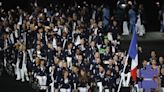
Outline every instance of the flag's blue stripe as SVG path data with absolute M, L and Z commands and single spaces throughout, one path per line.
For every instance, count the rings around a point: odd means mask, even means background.
M 137 47 L 136 46 L 137 46 L 137 37 L 136 37 L 136 30 L 133 31 L 133 36 L 132 36 L 132 40 L 131 41 L 129 49 L 128 54 L 132 59 L 135 59 L 135 57 L 137 53 Z M 135 29 L 135 28 L 134 28 Z

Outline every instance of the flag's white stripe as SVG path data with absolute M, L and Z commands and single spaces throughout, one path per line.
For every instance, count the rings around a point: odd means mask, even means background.
M 131 70 L 135 69 L 138 65 L 138 53 L 135 58 L 136 59 L 132 59 L 131 66 Z

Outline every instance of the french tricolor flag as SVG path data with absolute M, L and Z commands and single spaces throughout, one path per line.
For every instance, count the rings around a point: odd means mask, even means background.
M 136 29 L 135 31 L 134 29 L 132 38 L 128 52 L 128 56 L 127 54 L 128 57 L 126 58 L 131 58 L 132 62 L 131 60 L 131 71 L 130 69 L 131 75 L 134 81 L 136 81 L 137 72 L 138 60 L 138 54 L 137 50 L 138 52 L 137 47 L 137 40 Z

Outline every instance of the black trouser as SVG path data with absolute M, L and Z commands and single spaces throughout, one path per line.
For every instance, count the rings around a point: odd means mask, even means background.
M 46 90 L 41 90 L 38 92 L 46 92 Z

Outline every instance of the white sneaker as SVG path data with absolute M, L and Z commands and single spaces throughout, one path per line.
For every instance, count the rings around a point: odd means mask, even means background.
M 25 82 L 25 80 L 23 79 L 20 81 Z
M 16 80 L 20 80 L 21 79 L 17 77 Z
M 143 33 L 139 33 L 139 36 L 143 36 L 144 34 Z
M 26 77 L 26 81 L 29 81 L 29 79 L 30 78 Z

